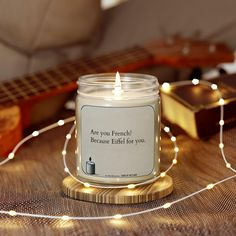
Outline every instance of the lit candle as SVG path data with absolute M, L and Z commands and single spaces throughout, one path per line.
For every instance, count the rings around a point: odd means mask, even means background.
M 79 87 L 76 106 L 77 128 L 77 171 L 78 177 L 97 183 L 116 184 L 137 183 L 152 178 L 159 173 L 159 151 L 160 121 L 159 112 L 160 102 L 158 92 L 158 84 L 157 79 L 153 76 L 138 74 L 118 74 L 102 74 L 82 76 L 78 82 Z
M 86 174 L 91 174 L 89 175 L 94 174 L 95 174 L 95 163 L 93 162 L 91 157 L 90 156 L 89 161 L 86 162 Z

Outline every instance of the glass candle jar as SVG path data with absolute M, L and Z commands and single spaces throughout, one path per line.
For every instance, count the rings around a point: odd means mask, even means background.
M 78 177 L 87 182 L 91 182 L 105 184 L 123 184 L 138 183 L 150 179 L 159 174 L 159 158 L 160 122 L 160 108 L 159 85 L 156 77 L 150 75 L 136 74 L 120 74 L 109 73 L 105 74 L 97 74 L 82 76 L 77 83 L 79 87 L 76 101 L 77 161 L 77 171 Z

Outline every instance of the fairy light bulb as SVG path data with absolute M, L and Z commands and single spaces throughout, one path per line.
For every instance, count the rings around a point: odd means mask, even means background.
M 211 89 L 213 90 L 217 90 L 218 88 L 219 87 L 215 84 L 211 84 Z
M 17 214 L 17 212 L 12 210 L 10 210 L 8 214 L 11 216 L 16 216 Z
M 117 220 L 122 218 L 122 215 L 121 214 L 117 214 L 112 217 Z
M 173 164 L 177 164 L 177 160 L 175 158 L 172 162 Z
M 8 154 L 8 158 L 11 159 L 13 159 L 15 155 L 13 152 L 12 152 Z
M 176 141 L 176 137 L 172 136 L 171 139 L 172 142 L 175 142 Z
M 164 126 L 164 130 L 166 133 L 170 132 L 170 128 L 166 126 L 165 128 Z
M 166 173 L 165 172 L 161 172 L 160 177 L 165 177 L 166 175 Z
M 179 152 L 179 148 L 177 147 L 175 147 L 174 150 L 174 152 L 177 152 L 175 153 Z
M 220 126 L 223 126 L 224 124 L 224 120 L 220 120 L 219 122 Z
M 90 184 L 88 183 L 84 183 L 84 187 L 89 188 L 90 186 Z
M 165 209 L 170 207 L 172 204 L 170 203 L 165 203 L 162 207 Z
M 226 167 L 229 168 L 231 168 L 231 164 L 230 163 L 226 163 Z
M 70 217 L 66 215 L 64 215 L 60 218 L 65 221 L 66 221 L 70 219 Z
M 67 151 L 66 153 L 66 150 L 63 150 L 62 153 L 62 155 L 66 155 Z
M 222 98 L 219 99 L 219 104 L 222 105 L 226 104 L 225 103 L 224 99 Z
M 205 187 L 208 189 L 212 189 L 214 186 L 214 184 L 209 184 Z
M 224 148 L 224 144 L 222 143 L 220 143 L 219 146 L 220 149 L 223 149 Z
M 164 82 L 161 87 L 161 89 L 165 92 L 169 92 L 171 89 L 171 87 L 169 83 L 165 82 Z
M 192 80 L 192 84 L 194 85 L 198 85 L 199 84 L 199 80 L 195 78 Z
M 129 189 L 131 189 L 135 188 L 135 184 L 130 184 L 126 187 Z
M 70 170 L 66 167 L 65 166 L 64 170 L 67 174 L 69 171 Z
M 37 137 L 39 135 L 39 131 L 34 131 L 33 133 L 32 131 L 32 136 L 35 137 Z
M 57 122 L 58 126 L 63 126 L 65 124 L 64 120 L 60 120 Z
M 67 140 L 71 139 L 71 134 L 67 134 L 66 137 Z

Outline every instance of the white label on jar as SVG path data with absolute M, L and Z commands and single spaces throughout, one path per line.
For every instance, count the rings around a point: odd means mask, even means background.
M 89 106 L 85 105 L 81 109 L 80 119 L 81 123 L 81 163 L 83 172 L 88 175 L 92 175 L 102 177 L 126 178 L 139 176 L 143 176 L 151 174 L 154 168 L 155 158 L 155 112 L 153 106 L 127 107 L 105 107 Z

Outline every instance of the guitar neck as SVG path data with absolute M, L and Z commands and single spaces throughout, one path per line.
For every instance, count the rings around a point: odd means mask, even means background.
M 0 83 L 0 106 L 25 103 L 27 101 L 39 100 L 45 97 L 54 95 L 68 91 L 71 91 L 77 88 L 76 82 L 81 75 L 95 73 L 99 73 L 121 71 L 119 72 L 130 71 L 148 65 L 152 63 L 152 55 L 142 47 L 134 47 L 134 48 L 90 59 L 86 59 L 86 58 L 64 64 L 40 73 L 36 73 L 23 77 L 16 78 L 12 80 L 6 81 Z
M 159 65 L 163 65 L 175 67 L 191 67 L 214 66 L 223 62 L 230 62 L 234 60 L 234 56 L 231 50 L 223 44 L 218 43 L 213 45 L 203 41 L 194 41 L 183 39 L 176 39 L 170 42 L 161 40 L 154 43 L 148 44 L 143 47 L 136 47 L 129 49 L 90 59 L 80 59 L 76 61 L 67 63 L 45 71 L 27 76 L 0 83 L 0 105 L 20 104 L 29 101 L 33 101 L 43 99 L 50 96 L 56 95 L 63 92 L 75 90 L 77 86 L 76 82 L 81 75 L 95 73 L 112 72 L 119 71 L 121 72 L 132 71 L 138 68 L 154 64 Z

